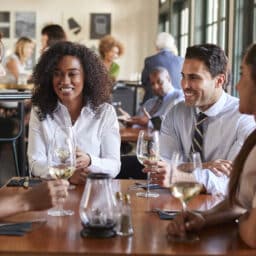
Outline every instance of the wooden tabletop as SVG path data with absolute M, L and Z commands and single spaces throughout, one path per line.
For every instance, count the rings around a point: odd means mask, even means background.
M 34 88 L 34 84 L 27 84 L 23 85 L 15 84 L 0 84 L 0 89 L 8 89 L 23 90 L 32 90 Z
M 120 128 L 121 141 L 124 142 L 137 142 L 138 136 L 141 129 L 140 128 L 124 127 L 125 128 Z
M 17 221 L 32 220 L 40 218 L 44 218 L 48 221 L 39 228 L 33 230 L 22 237 L 0 236 L 0 255 L 24 255 L 28 256 L 33 255 L 88 255 L 92 256 L 97 255 L 138 255 L 142 256 L 147 255 L 234 255 L 238 256 L 243 255 L 256 255 L 256 250 L 249 249 L 238 237 L 236 223 L 213 227 L 203 230 L 200 234 L 200 241 L 193 243 L 176 243 L 168 241 L 166 237 L 166 228 L 168 221 L 164 220 L 160 220 L 157 214 L 149 211 L 154 208 L 180 209 L 180 203 L 169 194 L 168 190 L 160 191 L 160 197 L 152 199 L 140 198 L 135 195 L 136 191 L 130 189 L 132 209 L 132 218 L 134 230 L 134 235 L 131 237 L 117 237 L 106 239 L 85 239 L 80 236 L 80 232 L 82 228 L 79 213 L 79 205 L 84 186 L 77 186 L 76 190 L 71 190 L 67 201 L 64 207 L 75 210 L 75 215 L 66 217 L 52 217 L 48 216 L 46 211 L 40 212 L 33 212 L 20 214 L 6 220 L 13 220 Z M 207 207 L 213 203 L 216 198 L 205 195 L 199 195 L 190 202 L 190 208 L 193 209 Z M 134 182 L 134 180 L 124 181 L 121 181 L 122 192 L 127 192 L 128 186 Z M 11 188 L 14 193 L 23 188 Z

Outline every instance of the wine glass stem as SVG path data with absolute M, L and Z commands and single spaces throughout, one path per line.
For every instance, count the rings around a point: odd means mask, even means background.
M 149 196 L 150 190 L 150 172 L 148 172 L 147 175 L 147 193 Z
M 182 210 L 183 212 L 187 211 L 187 206 L 186 201 L 185 203 L 182 199 L 181 202 L 182 206 Z

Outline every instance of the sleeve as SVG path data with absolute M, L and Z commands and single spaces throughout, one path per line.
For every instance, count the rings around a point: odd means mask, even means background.
M 103 172 L 107 173 L 112 177 L 117 176 L 120 170 L 120 164 L 121 166 L 120 157 L 120 137 L 119 126 L 116 114 L 112 106 L 109 106 L 105 115 L 104 119 L 102 120 L 104 123 L 102 132 L 101 145 L 101 153 L 100 157 L 95 156 L 90 154 L 91 160 L 91 164 L 88 169 L 92 172 Z
M 249 134 L 253 132 L 253 131 L 256 127 L 254 117 L 247 115 L 242 114 L 239 120 L 237 128 L 237 138 L 233 145 L 232 146 L 228 155 L 228 160 L 234 160 L 237 155 L 239 152 L 246 139 L 249 135 Z
M 30 172 L 35 176 L 46 177 L 48 173 L 47 162 L 47 143 L 43 135 L 42 128 L 42 123 L 39 119 L 34 109 L 35 108 L 32 108 L 29 125 L 28 151 L 28 157 Z
M 163 160 L 170 163 L 173 151 L 174 152 L 182 152 L 182 146 L 177 132 L 176 131 L 175 123 L 179 122 L 176 119 L 177 113 L 174 113 L 176 108 L 174 107 L 167 113 L 162 122 L 160 133 L 160 155 L 162 159 Z

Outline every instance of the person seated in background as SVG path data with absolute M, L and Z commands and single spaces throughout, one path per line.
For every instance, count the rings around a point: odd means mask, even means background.
M 111 177 L 115 177 L 120 171 L 120 138 L 119 127 L 115 110 L 109 102 L 111 90 L 111 82 L 106 69 L 98 56 L 89 49 L 82 45 L 69 42 L 60 42 L 55 44 L 43 53 L 33 73 L 34 77 L 35 89 L 32 99 L 33 106 L 29 126 L 28 155 L 29 165 L 33 175 L 43 177 L 48 176 L 47 157 L 48 146 L 52 140 L 54 131 L 62 126 L 72 126 L 76 141 L 76 169 L 69 181 L 74 184 L 84 183 L 89 172 L 97 172 L 108 173 Z
M 147 100 L 141 107 L 137 116 L 130 117 L 126 114 L 125 122 L 129 124 L 136 125 L 143 127 L 152 127 L 158 130 L 160 129 L 161 122 L 167 112 L 176 104 L 180 101 L 185 100 L 182 91 L 174 89 L 172 84 L 172 80 L 166 68 L 160 67 L 155 67 L 151 72 L 149 76 L 152 89 L 154 96 L 153 98 Z
M 233 221 L 240 216 L 239 221 L 239 233 L 243 241 L 251 247 L 256 248 L 256 193 L 255 189 L 256 185 L 256 130 L 254 130 L 248 137 L 245 142 L 235 160 L 234 163 L 229 185 L 229 198 L 228 198 L 212 209 L 200 214 L 193 212 L 184 212 L 171 221 L 167 228 L 168 235 L 173 236 L 184 236 L 186 231 L 195 230 L 199 230 L 206 226 L 220 224 Z M 239 109 L 241 113 L 253 115 L 256 121 L 256 44 L 252 44 L 247 50 L 243 59 L 241 67 L 241 73 L 240 80 L 236 87 L 240 95 Z
M 144 98 L 142 103 L 145 103 L 146 101 L 154 96 L 151 85 L 149 75 L 154 68 L 160 66 L 158 67 L 163 67 L 167 69 L 172 79 L 172 83 L 175 89 L 181 89 L 180 85 L 182 65 L 184 60 L 182 57 L 178 56 L 178 51 L 173 37 L 170 33 L 162 32 L 157 35 L 155 44 L 157 53 L 151 56 L 146 58 L 144 62 L 144 67 L 141 76 L 142 84 L 145 90 Z
M 67 39 L 64 29 L 59 25 L 57 24 L 50 24 L 43 27 L 43 29 L 41 31 L 41 53 L 42 53 L 47 49 L 56 43 L 60 41 L 66 41 Z
M 13 191 L 6 187 L 2 187 L 0 190 L 0 219 L 10 215 L 26 211 L 44 210 L 58 205 L 59 200 L 65 199 L 68 195 L 68 189 L 69 183 L 64 180 L 56 180 L 54 181 L 50 181 L 44 182 L 30 189 L 26 190 L 19 191 L 18 193 L 13 193 Z M 0 76 L 5 76 L 5 71 L 2 65 L 2 61 L 4 52 L 3 50 L 4 48 L 1 39 L 1 33 L 0 36 Z M 8 119 L 2 118 L 0 117 L 1 128 L 7 122 L 5 121 L 9 122 Z
M 31 57 L 34 51 L 34 43 L 30 38 L 26 37 L 23 37 L 19 38 L 15 45 L 15 50 L 13 54 L 7 57 L 5 61 L 5 65 L 7 80 L 8 83 L 20 84 L 21 83 L 26 84 L 28 79 L 30 79 L 31 73 L 30 74 L 28 70 L 26 70 L 26 63 Z M 19 76 L 24 76 L 24 77 L 21 82 L 19 80 Z
M 165 118 L 162 123 L 160 135 L 160 154 L 163 161 L 159 161 L 156 163 L 145 163 L 148 167 L 144 171 L 153 171 L 150 166 L 158 164 L 158 171 L 151 174 L 154 183 L 165 185 L 169 184 L 168 178 L 170 173 L 170 168 L 169 164 L 173 153 L 178 152 L 188 155 L 192 152 L 200 152 L 203 163 L 203 170 L 197 169 L 195 172 L 196 180 L 203 185 L 208 193 L 226 195 L 229 180 L 229 176 L 233 169 L 232 162 L 235 158 L 248 135 L 256 128 L 254 120 L 251 116 L 241 114 L 238 110 L 239 100 L 227 94 L 222 87 L 226 84 L 228 60 L 224 52 L 219 46 L 211 44 L 194 45 L 187 48 L 185 59 L 182 70 L 182 81 L 181 83 L 185 98 L 185 102 L 181 102 L 177 104 L 167 113 Z
M 124 51 L 124 49 L 123 44 L 110 35 L 109 35 L 102 37 L 99 43 L 99 52 L 102 60 L 105 66 L 109 73 L 109 74 L 113 81 L 116 81 L 120 71 L 120 66 L 114 61 L 118 58 L 123 55 Z

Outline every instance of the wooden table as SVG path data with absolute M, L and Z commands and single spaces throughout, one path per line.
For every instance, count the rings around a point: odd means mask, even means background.
M 49 217 L 46 212 L 34 212 L 21 214 L 5 220 L 30 220 L 40 218 L 45 218 L 47 223 L 22 237 L 16 237 L 0 236 L 0 255 L 22 255 L 26 256 L 35 255 L 88 255 L 92 256 L 97 255 L 141 255 L 226 255 L 256 255 L 256 250 L 249 249 L 238 237 L 236 224 L 223 225 L 218 227 L 213 227 L 203 230 L 200 234 L 200 241 L 193 243 L 179 243 L 169 242 L 166 237 L 166 228 L 168 221 L 159 219 L 158 215 L 149 211 L 150 209 L 155 207 L 173 209 L 179 209 L 180 203 L 171 197 L 168 190 L 160 191 L 161 195 L 157 198 L 151 199 L 140 198 L 135 196 L 135 191 L 130 191 L 132 206 L 134 234 L 132 237 L 118 237 L 107 239 L 84 239 L 80 237 L 81 223 L 79 213 L 79 205 L 83 189 L 83 186 L 77 186 L 76 190 L 72 190 L 64 207 L 75 210 L 75 215 L 66 217 Z M 195 209 L 212 201 L 213 197 L 205 195 L 199 195 L 190 202 L 190 208 Z M 122 192 L 127 192 L 128 185 L 134 182 L 134 180 L 121 180 Z M 19 189 L 16 188 L 10 188 L 15 192 Z
M 0 84 L 0 89 L 8 89 L 23 90 L 32 90 L 34 88 L 34 84 L 26 84 L 22 85 L 14 84 Z
M 120 128 L 121 141 L 124 142 L 137 142 L 138 137 L 140 130 L 144 130 L 140 128 L 124 127 L 126 128 Z

